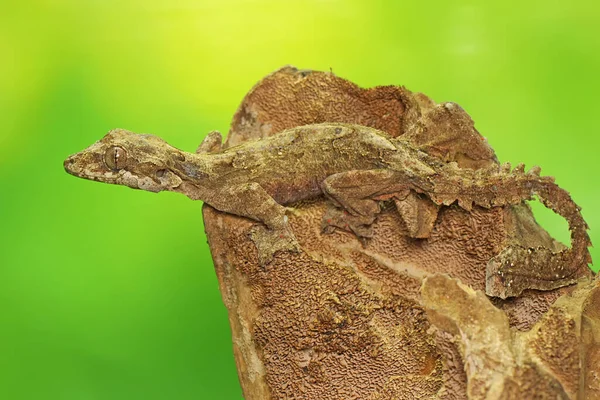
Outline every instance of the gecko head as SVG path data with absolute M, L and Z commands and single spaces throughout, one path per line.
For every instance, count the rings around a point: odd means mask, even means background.
M 181 177 L 175 172 L 177 163 L 185 160 L 185 153 L 169 145 L 159 137 L 145 134 L 138 134 L 122 129 L 114 129 L 100 140 L 82 151 L 67 158 L 64 162 L 64 168 L 68 173 L 83 178 L 107 183 L 123 185 L 134 188 L 155 192 L 172 189 L 180 185 L 182 181 Z

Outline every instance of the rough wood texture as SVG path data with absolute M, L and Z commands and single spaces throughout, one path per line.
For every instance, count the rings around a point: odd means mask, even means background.
M 419 229 L 406 225 L 394 204 L 388 204 L 373 225 L 373 237 L 365 241 L 346 231 L 322 232 L 321 221 L 329 206 L 324 198 L 292 205 L 297 209 L 289 221 L 303 253 L 277 253 L 273 261 L 261 268 L 251 234 L 254 222 L 204 206 L 204 221 L 224 301 L 228 309 L 240 382 L 246 399 L 398 399 L 421 398 L 460 399 L 467 398 L 527 398 L 533 392 L 541 398 L 600 398 L 600 296 L 597 281 L 544 292 L 526 289 L 518 298 L 489 300 L 479 292 L 485 289 L 486 264 L 506 246 L 541 247 L 556 251 L 563 249 L 535 221 L 527 204 L 466 210 L 455 205 L 441 207 L 429 238 L 419 239 Z M 325 122 L 355 123 L 376 128 L 395 136 L 404 135 L 428 153 L 446 161 L 455 161 L 463 168 L 480 168 L 497 163 L 495 155 L 465 114 L 455 115 L 426 97 L 395 86 L 362 89 L 332 74 L 284 68 L 266 77 L 245 98 L 235 116 L 226 143 L 231 146 L 252 138 L 265 137 L 295 126 Z M 591 272 L 581 269 L 581 279 L 589 279 Z M 420 292 L 425 277 L 423 304 Z M 437 274 L 447 274 L 463 284 Z

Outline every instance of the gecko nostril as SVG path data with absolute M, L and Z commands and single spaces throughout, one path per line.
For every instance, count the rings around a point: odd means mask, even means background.
M 72 173 L 72 172 L 74 169 L 75 160 L 73 156 L 70 156 L 64 161 L 63 166 L 66 171 L 70 173 Z

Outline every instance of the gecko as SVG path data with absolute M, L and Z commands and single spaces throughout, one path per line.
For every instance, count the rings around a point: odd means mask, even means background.
M 394 138 L 376 129 L 358 125 L 338 123 L 324 123 L 295 127 L 271 136 L 223 149 L 221 135 L 215 131 L 208 135 L 195 153 L 181 151 L 155 135 L 134 133 L 123 129 L 114 129 L 97 142 L 80 152 L 69 156 L 64 162 L 65 171 L 77 177 L 154 192 L 167 191 L 178 192 L 193 200 L 200 200 L 220 211 L 237 215 L 262 223 L 262 229 L 252 230 L 252 238 L 257 248 L 261 264 L 269 263 L 275 252 L 282 250 L 301 251 L 287 218 L 294 211 L 287 205 L 324 195 L 337 207 L 326 217 L 329 224 L 346 226 L 359 235 L 376 219 L 382 201 L 394 200 L 398 211 L 408 226 L 419 226 L 408 233 L 417 238 L 427 237 L 433 226 L 438 208 L 454 204 L 468 211 L 477 206 L 486 208 L 516 204 L 538 197 L 543 204 L 567 220 L 571 236 L 571 246 L 557 252 L 544 248 L 530 248 L 511 243 L 488 262 L 486 273 L 486 294 L 502 298 L 518 296 L 525 289 L 549 290 L 574 283 L 580 271 L 590 263 L 588 227 L 581 214 L 581 209 L 571 198 L 568 192 L 557 185 L 552 177 L 540 176 L 540 168 L 536 166 L 525 172 L 523 163 L 513 168 L 507 163 L 475 170 L 459 168 L 455 162 L 446 162 L 423 151 L 401 137 Z M 435 217 L 420 218 L 424 210 Z

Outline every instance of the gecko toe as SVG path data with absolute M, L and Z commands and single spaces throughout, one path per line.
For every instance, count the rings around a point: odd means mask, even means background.
M 359 238 L 372 238 L 373 236 L 372 226 L 371 225 L 376 218 L 373 216 L 358 216 L 352 215 L 341 209 L 334 207 L 330 207 L 323 216 L 321 224 L 322 232 L 325 233 L 332 233 L 337 229 L 353 233 Z
M 284 252 L 301 253 L 301 247 L 290 228 L 288 227 L 277 229 L 269 229 L 261 225 L 255 225 L 250 232 L 250 237 L 257 249 L 258 253 L 259 264 L 263 267 L 270 263 L 274 256 L 278 252 Z

